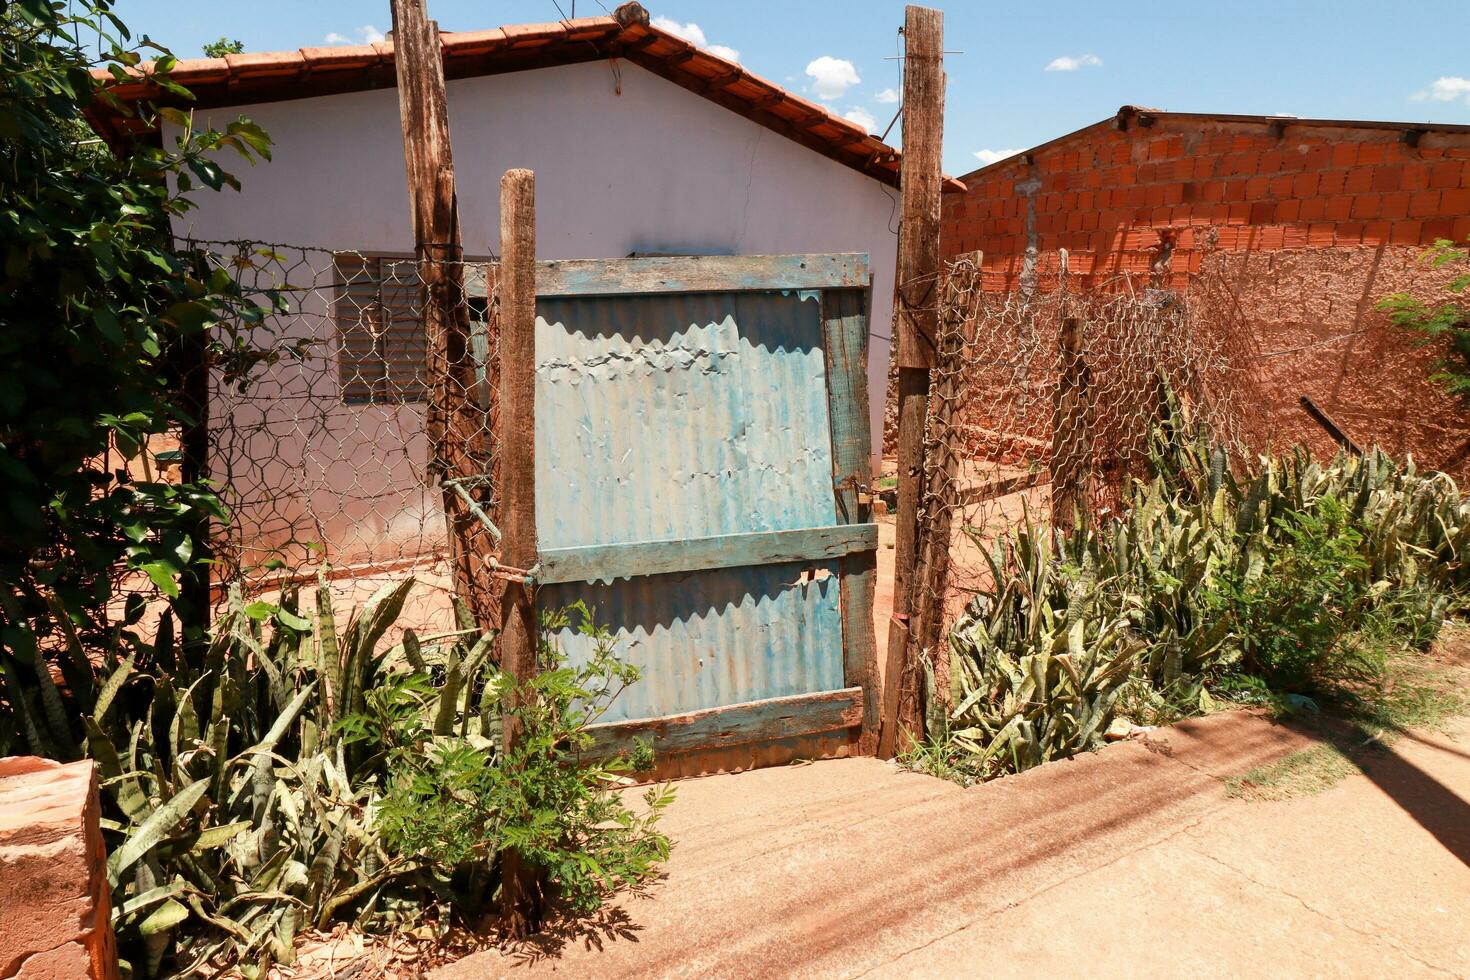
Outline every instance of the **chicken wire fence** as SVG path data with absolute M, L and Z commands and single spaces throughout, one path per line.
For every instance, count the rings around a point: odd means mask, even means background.
M 1149 477 L 1151 440 L 1162 424 L 1202 431 L 1237 458 L 1255 444 L 1249 413 L 1248 359 L 1211 298 L 1219 292 L 1204 284 L 1190 294 L 1140 286 L 1126 277 L 1076 288 L 1068 282 L 1063 258 L 1054 288 L 989 293 L 982 288 L 981 269 L 966 255 L 946 266 L 935 293 L 938 307 L 937 364 L 931 372 L 920 518 L 931 546 L 917 604 L 928 603 L 945 626 L 952 622 L 970 598 L 992 582 L 984 551 L 1020 523 L 1070 525 L 1079 519 L 1098 520 L 1118 512 L 1132 480 Z
M 255 591 L 326 577 L 345 601 L 360 600 L 384 582 L 415 576 L 423 609 L 405 614 L 410 623 L 448 628 L 493 616 L 496 598 L 498 532 L 495 527 L 496 306 L 493 263 L 443 261 L 311 247 L 240 242 L 190 241 L 183 245 L 230 275 L 267 314 L 258 322 L 223 325 L 208 390 L 206 475 L 216 483 L 230 518 L 215 529 L 216 582 L 240 581 Z M 226 371 L 232 342 L 248 348 L 249 369 Z M 458 612 L 448 600 L 453 594 L 465 601 Z

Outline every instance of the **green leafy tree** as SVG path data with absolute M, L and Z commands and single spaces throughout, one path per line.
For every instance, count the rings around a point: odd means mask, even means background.
M 245 45 L 242 41 L 221 36 L 218 40 L 207 43 L 203 46 L 203 53 L 210 58 L 220 58 L 230 54 L 243 53 Z
M 1470 402 L 1470 296 L 1465 295 L 1470 286 L 1470 244 L 1460 245 L 1442 238 L 1424 253 L 1423 259 L 1434 268 L 1451 270 L 1451 277 L 1444 287 L 1451 297 L 1438 304 L 1430 304 L 1404 293 L 1393 294 L 1380 302 L 1379 308 L 1387 311 L 1394 322 L 1421 335 L 1422 343 L 1446 349 L 1446 355 L 1435 361 L 1432 379 L 1460 399 Z
M 45 661 L 56 661 L 73 696 L 90 690 L 99 665 L 74 651 L 119 651 L 144 610 L 139 585 L 178 598 L 181 578 L 209 557 L 199 529 L 223 515 L 212 487 L 161 473 L 156 450 L 192 418 L 181 390 L 180 350 L 217 343 L 222 351 L 239 349 L 239 336 L 220 338 L 219 324 L 236 331 L 261 323 L 271 308 L 243 295 L 221 262 L 174 253 L 169 220 L 190 208 L 190 191 L 240 186 L 218 161 L 221 151 L 234 150 L 250 161 L 270 155 L 267 135 L 242 117 L 222 130 L 194 131 L 191 116 L 176 109 L 124 106 L 105 90 L 107 74 L 121 78 L 153 48 L 158 85 L 176 96 L 188 96 L 168 75 L 175 60 L 145 37 L 135 44 L 107 0 L 64 5 L 38 0 L 0 0 L 0 440 L 0 706 L 0 754 L 17 739 L 25 750 L 66 758 L 80 751 L 70 738 L 47 742 L 27 717 L 36 711 L 65 713 Z M 137 117 L 146 126 L 170 121 L 180 134 L 163 148 L 142 142 L 114 149 L 87 137 L 86 114 L 101 107 Z M 126 579 L 133 598 L 121 602 L 118 586 Z

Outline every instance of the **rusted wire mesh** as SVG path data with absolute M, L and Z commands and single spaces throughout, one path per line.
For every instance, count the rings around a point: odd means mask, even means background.
M 218 345 L 213 353 L 208 412 L 207 476 L 217 483 L 231 518 L 216 530 L 217 582 L 239 580 L 259 589 L 326 576 L 339 584 L 345 598 L 359 600 L 384 581 L 413 575 L 439 598 L 426 600 L 435 610 L 408 619 L 452 629 L 458 621 L 447 596 L 457 594 L 477 620 L 489 616 L 494 608 L 496 565 L 494 442 L 496 341 L 493 263 L 454 263 L 309 247 L 239 242 L 188 242 L 273 312 L 257 323 L 231 325 L 244 346 L 235 353 Z
M 947 626 L 976 591 L 988 584 L 989 567 L 981 551 L 1017 524 L 1103 519 L 1119 510 L 1131 481 L 1150 476 L 1150 437 L 1162 424 L 1202 428 L 1236 455 L 1248 451 L 1245 397 L 1248 365 L 1212 304 L 1169 290 L 1139 288 L 1133 280 L 1118 280 L 1081 289 L 1070 288 L 1064 271 L 1044 289 L 1003 293 L 984 291 L 979 267 L 967 256 L 948 265 L 935 292 L 939 315 L 938 362 L 931 375 L 920 520 L 930 541 L 945 543 L 920 559 L 930 564 L 917 579 L 916 607 L 929 602 Z M 943 596 L 923 593 L 942 582 Z

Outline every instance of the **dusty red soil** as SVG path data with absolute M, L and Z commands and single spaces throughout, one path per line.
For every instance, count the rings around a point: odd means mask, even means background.
M 1257 717 L 1232 712 L 1182 724 L 1164 732 L 968 790 L 869 759 L 838 760 L 683 782 L 667 822 L 677 844 L 665 879 L 643 896 L 626 897 L 598 921 L 551 932 L 533 947 L 476 954 L 433 974 L 443 980 L 492 976 L 658 977 L 667 976 L 1234 976 L 1409 976 L 1470 972 L 1470 750 L 1450 737 L 1411 735 L 1368 757 L 1363 772 L 1318 795 L 1268 803 L 1229 798 L 1224 779 L 1313 744 L 1310 737 Z

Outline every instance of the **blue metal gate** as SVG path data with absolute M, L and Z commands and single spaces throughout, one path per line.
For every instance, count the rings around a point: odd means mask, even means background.
M 536 339 L 536 503 L 542 609 L 583 599 L 616 636 L 620 653 L 642 669 L 642 679 L 625 692 L 597 729 L 608 744 L 646 734 L 664 758 L 803 737 L 802 754 L 854 744 L 876 732 L 872 595 L 877 526 L 869 522 L 864 491 L 870 459 L 866 365 L 868 271 L 865 255 L 645 259 L 539 264 Z M 557 638 L 574 661 L 587 655 L 586 640 L 569 631 Z

